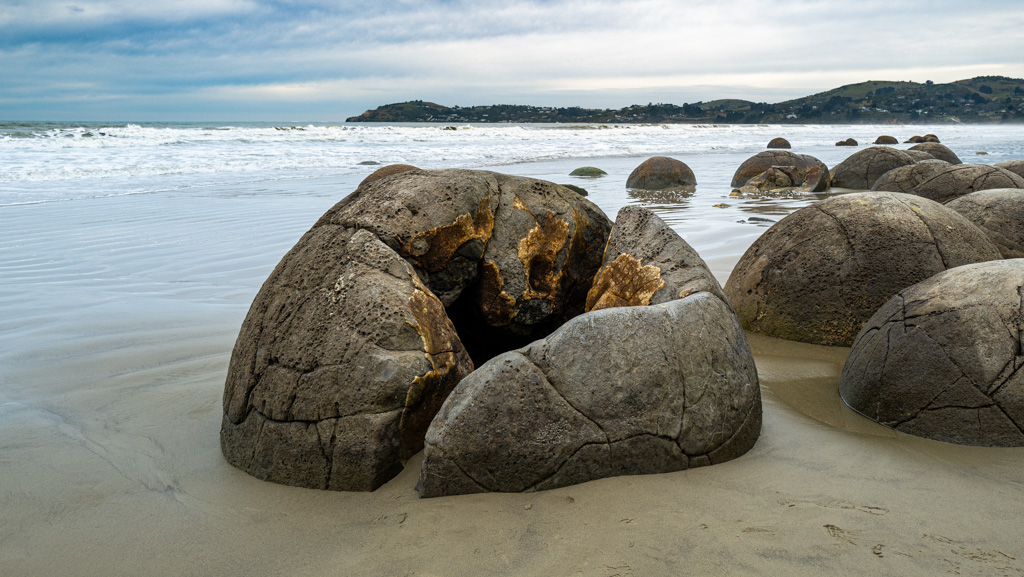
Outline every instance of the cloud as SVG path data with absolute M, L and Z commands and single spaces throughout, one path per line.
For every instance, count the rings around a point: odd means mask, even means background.
M 697 4 L 652 0 L 629 2 L 612 0 L 363 2 L 336 3 L 325 0 L 170 0 L 157 4 L 118 0 L 34 1 L 13 0 L 0 7 L 0 66 L 11 80 L 0 87 L 0 101 L 23 105 L 57 99 L 66 107 L 79 98 L 133 101 L 148 109 L 159 105 L 143 99 L 159 97 L 169 111 L 215 107 L 237 98 L 238 110 L 339 110 L 353 114 L 379 104 L 413 98 L 433 99 L 459 105 L 505 102 L 612 107 L 663 97 L 675 103 L 726 96 L 774 101 L 869 79 L 949 81 L 982 74 L 1024 75 L 1018 55 L 1024 52 L 1024 7 L 1015 1 L 977 3 L 969 7 L 945 0 L 900 2 L 817 0 L 786 0 L 770 3 L 736 0 Z

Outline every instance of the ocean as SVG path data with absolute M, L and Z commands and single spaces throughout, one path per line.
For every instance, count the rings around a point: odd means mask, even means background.
M 1024 134 L 1020 126 L 464 125 L 385 125 L 308 122 L 254 123 L 106 123 L 0 122 L 0 573 L 15 575 L 217 575 L 678 574 L 683 566 L 734 575 L 858 574 L 872 562 L 893 575 L 1024 573 L 1019 521 L 1024 515 L 1024 455 L 1020 450 L 958 447 L 901 435 L 870 422 L 844 407 L 834 391 L 847 349 L 789 343 L 750 334 L 765 400 L 765 430 L 753 451 L 729 463 L 675 474 L 609 479 L 532 495 L 482 495 L 419 501 L 413 492 L 418 456 L 399 477 L 372 494 L 321 492 L 263 483 L 230 467 L 219 454 L 221 395 L 230 351 L 252 299 L 279 259 L 318 218 L 381 164 L 406 163 L 426 169 L 453 167 L 492 170 L 582 186 L 609 218 L 631 203 L 652 208 L 700 253 L 723 285 L 740 255 L 767 227 L 795 210 L 842 191 L 776 196 L 733 196 L 729 183 L 736 168 L 778 135 L 831 167 L 885 133 L 903 140 L 933 132 L 964 161 L 989 164 L 1024 157 Z M 692 194 L 627 191 L 626 177 L 645 157 L 672 156 L 689 164 L 699 183 Z M 609 175 L 593 179 L 568 176 L 575 167 L 602 167 Z M 699 563 L 678 561 L 689 551 L 700 552 Z M 855 148 L 833 144 L 851 137 L 861 144 Z

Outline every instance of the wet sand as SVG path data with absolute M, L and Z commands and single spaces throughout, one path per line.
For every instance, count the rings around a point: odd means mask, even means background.
M 1023 575 L 1024 564 L 1024 450 L 963 447 L 909 437 L 872 423 L 843 406 L 836 390 L 847 349 L 806 345 L 751 335 L 764 397 L 764 427 L 755 449 L 732 462 L 678 473 L 614 478 L 533 494 L 491 494 L 420 500 L 414 490 L 421 456 L 415 456 L 402 474 L 374 493 L 325 492 L 281 486 L 256 480 L 226 464 L 219 451 L 221 396 L 229 353 L 251 299 L 276 262 L 321 213 L 354 188 L 358 177 L 222 187 L 0 209 L 0 575 L 568 575 L 601 576 L 706 574 L 739 575 Z M 505 166 L 502 171 L 580 184 L 611 217 L 624 203 L 644 203 L 658 211 L 703 255 L 723 284 L 736 260 L 770 222 L 814 199 L 730 199 L 727 182 L 741 158 L 722 157 L 687 159 L 701 183 L 695 196 L 631 198 L 622 187 L 626 175 L 641 159 L 612 159 Z M 598 182 L 562 176 L 582 163 L 602 166 L 611 174 Z

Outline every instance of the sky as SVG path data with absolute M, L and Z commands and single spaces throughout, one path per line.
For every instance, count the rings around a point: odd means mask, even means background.
M 449 105 L 517 104 L 611 108 L 651 102 L 681 103 L 736 98 L 774 103 L 868 80 L 951 81 L 987 74 L 1024 78 L 1024 2 L 973 0 L 781 0 L 775 1 L 459 0 L 377 1 L 347 0 L 0 0 L 0 120 L 339 121 L 383 104 L 418 99 Z

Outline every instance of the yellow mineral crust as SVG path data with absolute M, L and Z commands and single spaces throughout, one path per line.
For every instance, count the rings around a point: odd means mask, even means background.
M 408 391 L 400 424 L 403 441 L 403 459 L 407 459 L 421 449 L 424 435 L 431 420 L 451 391 L 464 377 L 474 370 L 474 366 L 442 304 L 419 280 L 414 278 L 416 287 L 407 304 L 415 320 L 414 326 L 423 341 L 424 353 L 432 368 L 423 375 L 415 377 Z
M 611 264 L 601 270 L 587 296 L 586 311 L 625 306 L 648 306 L 655 293 L 666 284 L 660 275 L 661 269 L 651 264 L 644 266 L 640 260 L 628 254 L 622 253 Z
M 481 240 L 485 245 L 491 237 L 494 226 L 494 215 L 490 208 L 489 197 L 481 200 L 475 215 L 465 214 L 459 215 L 453 223 L 437 227 L 412 237 L 408 242 L 402 243 L 403 254 L 411 257 L 417 266 L 429 272 L 436 272 L 444 269 L 461 246 L 472 240 Z

